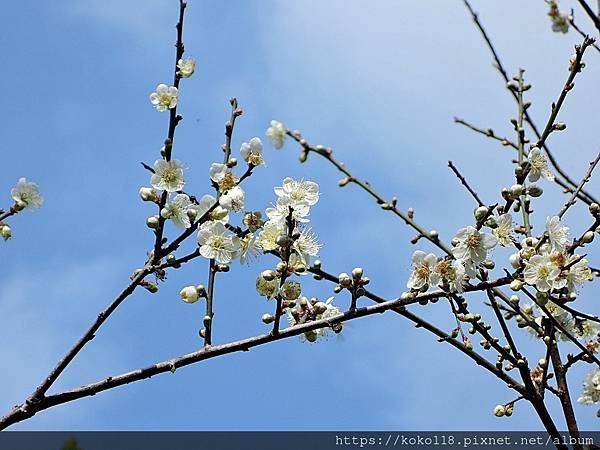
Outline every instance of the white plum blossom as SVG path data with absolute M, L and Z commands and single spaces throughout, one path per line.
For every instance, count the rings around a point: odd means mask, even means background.
M 302 180 L 298 181 L 290 177 L 286 177 L 283 182 L 281 187 L 275 187 L 274 190 L 278 198 L 278 202 L 289 205 L 294 206 L 301 203 L 305 203 L 309 206 L 315 205 L 319 199 L 319 186 L 316 182 Z
M 440 280 L 438 283 L 448 288 L 450 292 L 455 292 L 459 293 L 463 292 L 463 285 L 466 275 L 464 266 L 458 260 L 441 259 L 435 266 L 434 270 Z
M 552 31 L 557 32 L 563 33 L 567 33 L 569 29 L 570 17 L 568 14 L 560 13 L 557 2 L 554 0 L 549 0 L 548 2 L 550 9 L 548 13 L 552 23 Z
M 244 210 L 245 198 L 245 194 L 243 190 L 240 186 L 235 186 L 222 194 L 219 198 L 219 204 L 227 210 L 237 212 Z
M 317 237 L 314 232 L 310 229 L 303 229 L 300 233 L 299 237 L 293 241 L 292 247 L 298 255 L 305 265 L 309 265 L 309 261 L 311 256 L 317 256 L 322 246 L 319 242 Z
M 459 230 L 455 238 L 457 242 L 456 246 L 452 250 L 453 256 L 459 261 L 464 264 L 467 274 L 471 277 L 475 277 L 477 268 L 486 259 L 488 250 L 496 246 L 498 240 L 494 235 L 481 232 L 472 226 L 468 226 Z
M 510 214 L 507 213 L 502 215 L 496 220 L 497 226 L 491 233 L 498 239 L 498 244 L 504 247 L 508 247 L 512 246 L 514 241 L 513 230 L 514 223 L 512 218 Z
M 197 288 L 194 286 L 188 286 L 183 288 L 180 292 L 180 296 L 183 301 L 191 304 L 197 302 L 200 297 Z
M 567 285 L 569 292 L 573 292 L 576 286 L 582 285 L 585 281 L 589 281 L 593 280 L 593 275 L 591 269 L 590 269 L 588 260 L 586 258 L 582 258 L 572 265 L 569 269 L 567 277 Z M 577 257 L 576 256 L 572 256 L 572 259 Z
M 179 77 L 184 78 L 188 78 L 192 76 L 195 72 L 196 62 L 194 58 L 190 57 L 178 60 L 177 65 L 178 70 L 177 73 Z
M 174 160 L 166 161 L 161 159 L 154 162 L 154 172 L 151 178 L 150 183 L 155 189 L 164 190 L 170 193 L 181 190 L 185 184 L 183 173 L 183 164 L 178 160 Z
M 207 194 L 202 197 L 198 203 L 196 210 L 197 210 L 197 217 L 198 219 L 204 215 L 217 201 L 212 195 Z M 221 206 L 216 206 L 211 212 L 209 216 L 211 220 L 222 222 L 224 224 L 228 223 L 229 219 L 229 215 L 227 210 Z
M 595 370 L 587 375 L 583 384 L 581 396 L 578 398 L 578 402 L 583 404 L 590 405 L 595 404 L 600 402 L 600 369 L 596 368 Z
M 195 208 L 187 194 L 177 194 L 172 201 L 166 203 L 165 207 L 161 211 L 161 215 L 163 218 L 172 220 L 176 227 L 183 229 L 189 228 L 191 226 L 190 219 L 188 215 L 188 210 Z
M 213 259 L 220 264 L 227 264 L 238 255 L 241 247 L 238 238 L 234 239 L 234 235 L 228 231 L 221 222 L 206 222 L 200 228 L 198 235 L 199 251 L 202 256 L 208 259 Z
M 270 220 L 265 222 L 261 231 L 259 235 L 259 242 L 261 246 L 264 251 L 271 251 L 276 249 L 279 247 L 276 241 L 278 237 L 285 232 L 284 223 L 280 221 L 274 221 Z
M 33 210 L 42 206 L 44 200 L 39 193 L 39 188 L 37 184 L 26 180 L 26 178 L 22 177 L 18 181 L 15 187 L 11 189 L 11 196 L 16 203 L 28 210 Z
M 259 240 L 251 233 L 250 233 L 239 239 L 240 248 L 239 255 L 240 263 L 243 264 L 249 263 L 249 261 L 257 256 L 262 250 Z
M 275 207 L 267 208 L 266 210 L 266 214 L 270 221 L 285 223 L 286 220 L 290 213 L 290 206 L 292 209 L 292 218 L 299 223 L 305 223 L 309 222 L 308 216 L 310 208 L 307 203 L 296 203 L 294 206 L 278 201 Z
M 151 102 L 155 107 L 157 111 L 162 112 L 173 108 L 177 105 L 178 97 L 179 93 L 177 88 L 173 86 L 169 86 L 161 83 L 157 87 L 155 92 L 151 93 L 149 97 Z
M 272 143 L 276 149 L 281 149 L 285 143 L 286 135 L 286 130 L 284 126 L 281 122 L 274 120 L 273 119 L 270 123 L 271 126 L 266 130 L 266 135 Z
M 325 305 L 327 309 L 321 315 L 317 316 L 317 320 L 328 319 L 337 316 L 341 314 L 341 310 L 333 304 L 335 297 L 331 297 L 326 300 Z M 325 328 L 320 328 L 316 330 L 318 337 L 326 337 L 329 333 L 331 327 L 323 327 Z
M 264 164 L 262 153 L 263 148 L 262 141 L 257 137 L 253 137 L 248 143 L 246 142 L 242 143 L 240 150 L 241 155 L 244 160 L 249 164 L 254 166 L 258 166 Z
M 548 162 L 546 158 L 538 147 L 533 147 L 529 153 L 528 157 L 529 165 L 530 163 L 529 181 L 534 182 L 540 179 L 541 177 L 548 181 L 554 181 L 554 176 L 548 166 Z
M 534 286 L 541 292 L 547 292 L 554 288 L 554 284 L 560 274 L 560 270 L 552 261 L 549 255 L 533 255 L 527 262 L 523 273 L 525 282 L 530 285 Z
M 569 239 L 569 228 L 562 225 L 560 218 L 557 216 L 547 217 L 546 224 L 546 231 L 551 248 L 556 251 L 562 251 L 566 246 Z
M 209 169 L 209 173 L 211 180 L 219 186 L 219 190 L 222 192 L 226 191 L 237 185 L 239 179 L 235 177 L 233 173 L 229 167 L 225 164 L 213 163 Z
M 300 283 L 294 280 L 288 280 L 284 282 L 279 291 L 282 298 L 289 301 L 298 299 L 302 292 Z
M 413 270 L 406 286 L 410 289 L 414 289 L 418 290 L 426 286 L 439 284 L 440 279 L 440 275 L 433 270 L 437 262 L 437 258 L 435 254 L 431 253 L 427 254 L 422 251 L 418 250 L 413 253 L 412 258 Z

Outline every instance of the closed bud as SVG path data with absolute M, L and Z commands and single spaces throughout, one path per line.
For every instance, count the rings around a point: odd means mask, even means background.
M 523 193 L 524 189 L 522 184 L 516 184 L 512 186 L 511 185 L 510 191 L 512 195 L 512 196 L 516 197 L 521 195 Z
M 183 301 L 190 304 L 195 303 L 200 297 L 200 296 L 196 287 L 192 286 L 188 286 L 183 288 L 180 292 L 180 296 Z
M 510 284 L 510 289 L 516 292 L 517 291 L 521 290 L 524 284 L 522 281 L 518 280 L 513 280 Z
M 302 151 L 299 156 L 299 161 L 302 163 L 306 162 L 308 156 L 308 152 L 304 151 Z
M 207 315 L 205 315 L 203 319 L 203 323 L 205 327 L 209 327 L 212 321 L 212 320 L 211 316 Z
M 588 231 L 583 235 L 582 240 L 584 243 L 588 244 L 592 242 L 594 238 L 594 232 L 592 231 Z
M 600 214 L 600 205 L 597 203 L 593 203 L 589 206 L 589 210 L 592 215 L 596 216 Z
M 276 275 L 272 270 L 266 270 L 261 273 L 261 277 L 265 280 L 267 281 L 271 281 L 275 279 Z
M 543 193 L 543 189 L 540 187 L 534 184 L 533 184 L 528 187 L 527 192 L 531 197 L 540 197 Z
M 509 261 L 511 265 L 514 269 L 518 269 L 520 267 L 521 263 L 521 258 L 519 254 L 520 253 L 514 253 L 509 256 Z
M 232 168 L 236 166 L 237 164 L 237 160 L 236 158 L 232 158 L 227 162 L 227 166 L 230 168 Z
M 264 324 L 269 324 L 273 322 L 274 322 L 275 318 L 273 315 L 267 313 L 262 315 L 262 322 L 266 323 Z
M 554 124 L 554 129 L 558 131 L 562 131 L 566 129 L 566 124 L 562 122 L 557 122 L 559 123 Z
M 151 282 L 145 281 L 144 282 L 140 284 L 147 290 L 151 293 L 155 293 L 158 292 L 159 288 L 158 288 L 157 284 Z
M 191 222 L 193 222 L 196 220 L 198 213 L 198 211 L 194 208 L 188 208 L 186 212 L 187 215 Z
M 545 368 L 547 365 L 547 360 L 544 358 L 543 358 L 538 361 L 538 365 L 542 368 Z
M 507 407 L 506 406 L 505 412 L 505 416 L 508 417 L 512 416 L 513 412 L 513 407 L 511 406 Z
M 488 215 L 489 211 L 489 209 L 485 206 L 480 206 L 474 210 L 474 214 L 475 218 L 478 222 L 481 222 Z
M 510 298 L 510 302 L 514 304 L 518 304 L 520 300 L 518 296 L 516 295 L 512 295 Z
M 146 223 L 148 227 L 154 229 L 158 228 L 160 222 L 159 221 L 159 217 L 157 216 L 150 216 L 149 218 L 148 216 Z
M 351 279 L 347 273 L 341 273 L 340 275 L 339 273 L 338 280 L 339 284 L 343 287 L 348 287 L 352 284 L 352 280 Z
M 139 191 L 140 198 L 144 201 L 154 201 L 158 200 L 158 195 L 154 189 L 153 188 L 145 187 L 141 187 Z
M 313 267 L 318 269 L 319 268 L 321 267 L 322 263 L 320 260 L 315 260 L 313 263 Z
M 429 237 L 434 240 L 437 240 L 439 236 L 439 234 L 437 230 L 433 230 L 429 231 Z
M 276 266 L 276 268 L 277 272 L 282 273 L 286 272 L 288 267 L 287 263 L 280 261 Z
M 207 295 L 207 293 L 204 285 L 200 284 L 201 285 L 196 286 L 196 290 L 199 296 L 202 297 L 206 297 Z
M 313 310 L 318 314 L 322 314 L 326 312 L 327 310 L 327 305 L 323 302 L 318 302 L 313 305 Z
M 484 267 L 490 270 L 494 269 L 495 267 L 495 263 L 493 260 L 489 260 L 489 259 L 483 262 Z
M 0 236 L 5 240 L 3 241 L 8 241 L 12 236 L 12 232 L 10 227 L 9 226 L 5 224 L 1 224 L 0 227 Z
M 338 185 L 339 187 L 343 187 L 347 185 L 350 181 L 350 178 L 348 177 L 344 177 L 346 178 L 343 178 L 338 181 Z
M 359 267 L 352 269 L 352 277 L 355 279 L 361 279 L 363 275 L 363 269 Z
M 506 188 L 502 188 L 501 192 L 501 196 L 502 196 L 504 200 L 509 200 L 511 195 L 509 189 L 505 187 Z
M 307 341 L 311 342 L 311 343 L 316 341 L 318 336 L 316 331 L 312 330 L 304 333 L 304 335 Z

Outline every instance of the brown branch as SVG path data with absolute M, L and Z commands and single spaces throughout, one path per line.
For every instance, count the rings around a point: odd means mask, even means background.
M 571 206 L 575 204 L 576 199 L 577 195 L 582 189 L 585 184 L 589 181 L 594 170 L 600 159 L 600 151 L 594 161 L 590 162 L 590 166 L 578 186 L 558 213 L 558 217 L 562 218 L 563 216 Z
M 467 190 L 475 200 L 479 206 L 484 206 L 484 204 L 481 200 L 476 192 L 471 187 L 468 183 L 463 175 L 459 171 L 452 162 L 453 161 L 448 161 L 448 166 L 454 173 L 457 177 L 461 183 Z
M 578 0 L 579 3 L 585 12 L 594 24 L 598 31 L 600 31 L 600 12 L 598 14 L 593 11 L 593 10 L 585 0 Z M 600 3 L 598 6 L 599 10 L 600 11 Z

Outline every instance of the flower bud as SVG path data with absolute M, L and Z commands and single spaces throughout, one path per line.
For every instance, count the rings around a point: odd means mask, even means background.
M 212 321 L 212 317 L 208 315 L 205 315 L 203 319 L 203 323 L 205 327 L 209 327 Z
M 519 254 L 520 253 L 514 253 L 509 256 L 509 261 L 511 265 L 514 269 L 518 269 L 520 267 L 521 263 L 521 258 Z
M 495 262 L 492 260 L 488 260 L 490 259 L 483 261 L 483 266 L 488 269 L 491 270 L 495 268 Z
M 596 215 L 600 214 L 600 205 L 597 203 L 592 203 L 589 207 L 589 211 L 592 215 L 596 216 Z
M 322 314 L 326 312 L 327 310 L 327 305 L 323 302 L 317 302 L 313 307 L 314 311 L 318 314 Z
M 556 122 L 558 123 L 554 124 L 554 129 L 558 131 L 562 131 L 566 129 L 566 124 L 562 122 Z
M 339 273 L 338 280 L 339 284 L 343 287 L 348 287 L 352 284 L 352 280 L 351 279 L 347 273 L 341 273 L 340 275 Z
M 352 277 L 355 279 L 361 279 L 363 275 L 363 269 L 359 267 L 355 268 L 354 268 L 352 272 Z
M 437 230 L 433 230 L 429 231 L 429 237 L 434 240 L 437 240 L 439 236 L 439 234 Z
M 494 415 L 497 417 L 502 417 L 505 415 L 506 411 L 505 407 L 502 405 L 497 405 L 494 410 Z
M 188 286 L 183 288 L 180 292 L 181 299 L 185 302 L 191 304 L 196 302 L 199 298 L 200 297 L 197 289 L 195 286 Z
M 316 331 L 312 330 L 305 333 L 304 334 L 306 340 L 312 343 L 316 341 L 318 336 Z
M 273 297 L 277 291 L 278 285 L 278 280 L 274 277 L 267 279 L 261 274 L 256 281 L 256 289 L 259 295 L 263 296 L 269 299 L 273 298 Z
M 140 198 L 144 201 L 157 201 L 158 199 L 158 195 L 156 191 L 152 188 L 146 187 L 141 187 L 139 191 Z
M 266 324 L 270 324 L 270 323 L 274 322 L 275 318 L 273 315 L 267 313 L 262 315 L 262 322 Z
M 514 304 L 518 304 L 520 300 L 518 296 L 516 295 L 512 295 L 510 298 L 510 302 Z
M 512 196 L 516 197 L 521 195 L 523 193 L 524 189 L 523 185 L 521 184 L 516 184 L 512 186 L 511 185 L 510 191 L 512 195 Z
M 594 238 L 594 232 L 592 231 L 588 231 L 583 235 L 582 240 L 584 243 L 588 244 L 592 242 Z
M 508 417 L 512 416 L 513 412 L 513 406 L 509 406 L 505 408 L 505 416 Z
M 141 284 L 143 287 L 151 293 L 155 293 L 158 292 L 159 288 L 158 288 L 157 284 L 147 281 L 143 281 Z
M 306 162 L 308 156 L 308 152 L 306 151 L 302 151 L 299 156 L 299 161 L 302 163 Z
M 545 368 L 547 365 L 547 360 L 544 358 L 543 358 L 538 361 L 538 365 L 542 368 Z
M 276 271 L 280 273 L 284 273 L 288 268 L 288 266 L 286 262 L 280 261 L 276 266 Z
M 517 291 L 521 290 L 524 284 L 521 280 L 515 279 L 517 280 L 513 280 L 510 284 L 510 289 L 516 292 Z
M 534 184 L 532 184 L 528 187 L 527 192 L 531 197 L 537 198 L 535 197 L 540 197 L 543 193 L 543 189 L 540 187 Z
M 155 215 L 156 216 L 152 216 L 148 217 L 146 223 L 148 227 L 154 229 L 158 228 L 159 224 L 159 217 Z
M 275 279 L 276 275 L 272 270 L 266 270 L 262 272 L 260 276 L 266 280 L 267 281 L 271 281 Z
M 187 215 L 191 222 L 194 222 L 196 219 L 198 214 L 198 210 L 194 208 L 188 208 L 186 212 Z
M 5 224 L 1 224 L 0 227 L 0 236 L 5 240 L 3 241 L 8 241 L 12 236 L 12 232 L 10 227 L 9 226 Z
M 474 215 L 477 222 L 481 222 L 488 214 L 489 213 L 489 209 L 485 206 L 480 206 L 474 210 Z

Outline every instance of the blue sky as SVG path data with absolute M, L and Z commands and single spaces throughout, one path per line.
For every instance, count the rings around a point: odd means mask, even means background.
M 196 76 L 183 82 L 179 110 L 185 118 L 178 130 L 174 155 L 186 163 L 189 190 L 199 195 L 210 192 L 208 166 L 222 157 L 223 127 L 229 113 L 228 98 L 236 96 L 245 112 L 235 129 L 234 150 L 253 136 L 261 136 L 273 117 L 299 130 L 313 143 L 333 146 L 335 154 L 386 196 L 396 195 L 402 208 L 414 207 L 419 223 L 438 230 L 445 240 L 471 221 L 472 202 L 445 165 L 452 158 L 488 203 L 496 202 L 502 186 L 511 184 L 510 151 L 453 124 L 455 114 L 509 136 L 515 108 L 460 0 L 431 0 L 420 2 L 300 1 L 189 1 L 185 33 L 186 51 L 199 61 Z M 153 162 L 165 136 L 168 117 L 153 110 L 147 96 L 158 83 L 171 81 L 176 0 L 64 0 L 53 2 L 25 1 L 7 4 L 0 41 L 4 62 L 0 139 L 4 149 L 0 189 L 7 205 L 10 188 L 21 175 L 39 182 L 47 203 L 38 212 L 21 214 L 12 220 L 14 239 L 3 246 L 0 279 L 0 355 L 6 366 L 0 374 L 0 407 L 4 410 L 24 399 L 142 263 L 153 239 L 144 221 L 154 211 L 138 200 L 138 190 L 149 178 L 138 162 Z M 518 403 L 512 419 L 497 419 L 490 414 L 495 405 L 513 399 L 513 394 L 458 353 L 392 314 L 353 321 L 340 336 L 314 346 L 295 339 L 214 360 L 44 412 L 13 429 L 149 430 L 534 429 L 540 426 L 531 408 Z M 314 156 L 304 165 L 297 163 L 298 149 L 289 143 L 280 153 L 266 144 L 267 168 L 259 168 L 246 185 L 248 207 L 262 210 L 273 201 L 272 189 L 286 176 L 303 177 L 320 183 L 323 197 L 312 213 L 312 225 L 325 245 L 320 255 L 325 269 L 335 273 L 363 266 L 375 292 L 391 299 L 402 291 L 409 273 L 412 231 L 377 207 L 371 199 L 353 187 L 338 189 L 336 171 Z M 198 349 L 204 304 L 186 305 L 177 298 L 181 286 L 206 282 L 206 261 L 197 261 L 173 273 L 154 297 L 141 290 L 127 300 L 56 385 L 56 389 L 72 387 Z M 488 2 L 474 1 L 511 74 L 522 66 L 534 88 L 528 92 L 533 117 L 542 124 L 566 77 L 566 66 L 578 36 L 552 34 L 543 0 Z M 597 122 L 599 55 L 589 51 L 586 68 L 560 115 L 569 128 L 549 142 L 566 170 L 580 178 L 598 148 Z M 265 256 L 248 268 L 237 265 L 216 288 L 215 342 L 222 342 L 266 331 L 259 316 L 273 308 L 253 291 L 255 275 L 275 262 Z M 552 184 L 536 207 L 539 228 L 546 215 L 558 210 L 562 195 Z M 448 328 L 452 327 L 447 306 L 440 302 L 418 312 Z M 598 428 L 594 408 L 577 407 L 582 429 Z M 588 225 L 582 206 L 567 215 L 568 224 L 578 232 Z M 306 281 L 306 294 L 327 297 L 333 286 Z M 534 343 L 522 337 L 533 361 L 542 356 Z M 574 397 L 585 372 L 573 369 Z M 582 14 L 577 22 L 592 31 Z M 599 181 L 591 181 L 589 188 L 598 192 Z M 576 2 L 562 1 L 562 10 Z

